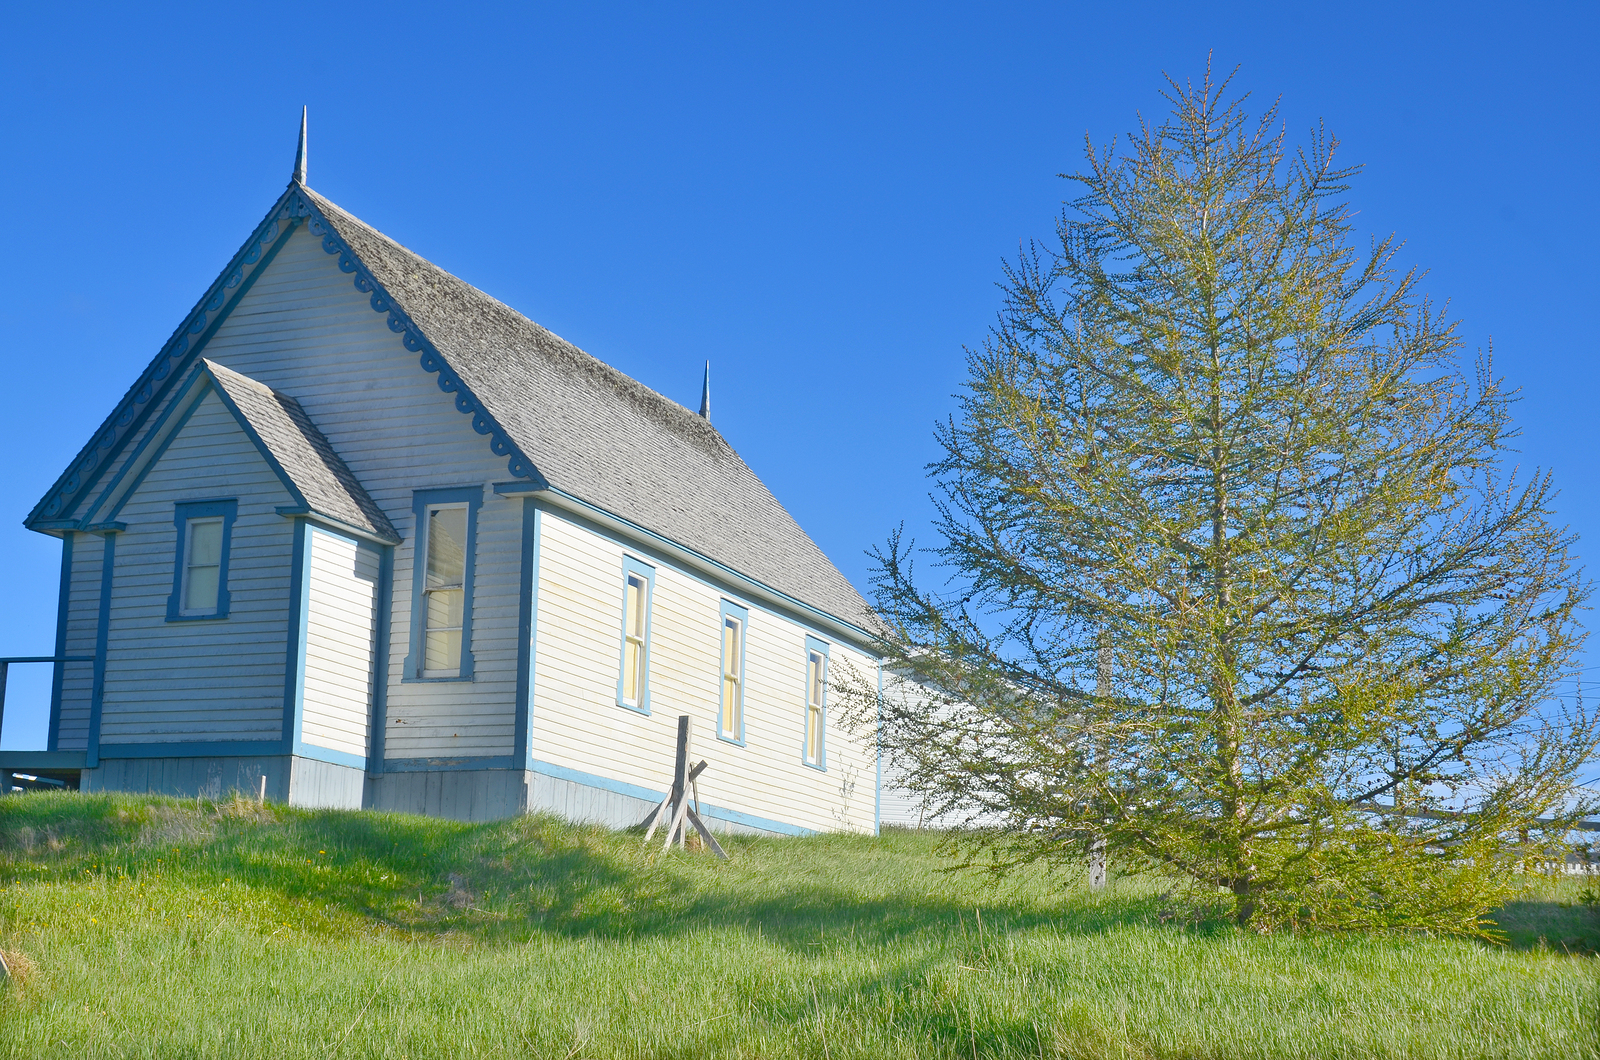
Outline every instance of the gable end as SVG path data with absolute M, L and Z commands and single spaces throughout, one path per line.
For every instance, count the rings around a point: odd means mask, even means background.
M 75 522 L 64 518 L 103 474 L 147 420 L 153 409 L 195 358 L 287 240 L 288 236 L 307 214 L 307 201 L 292 190 L 279 199 L 205 294 L 59 478 L 23 521 L 28 528 L 47 532 L 75 528 Z
M 473 430 L 489 437 L 491 451 L 496 455 L 508 458 L 508 469 L 515 478 L 530 480 L 543 488 L 547 483 L 532 462 L 512 441 L 509 434 L 496 420 L 404 310 L 377 280 L 355 252 L 348 246 L 314 203 L 302 196 L 300 200 L 314 215 L 308 225 L 308 232 L 321 238 L 321 246 L 325 253 L 338 256 L 339 270 L 353 275 L 353 285 L 362 293 L 370 294 L 369 305 L 378 314 L 387 314 L 387 327 L 400 336 L 405 348 L 420 355 L 420 365 L 429 374 L 437 373 L 439 390 L 455 395 L 454 404 L 459 412 L 470 416 Z

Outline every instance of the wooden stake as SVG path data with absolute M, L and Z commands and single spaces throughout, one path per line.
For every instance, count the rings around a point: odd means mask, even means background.
M 648 827 L 643 842 L 648 843 L 655 829 L 660 826 L 670 818 L 669 808 L 672 802 L 672 797 L 670 792 L 643 822 Z M 691 784 L 709 765 L 703 760 L 690 771 L 690 778 Z
M 721 860 L 729 860 L 728 856 L 701 820 L 697 812 L 690 810 L 688 816 L 689 821 L 695 828 L 703 840 Z
M 709 767 L 705 759 L 690 767 L 692 746 L 690 716 L 680 715 L 673 780 L 667 795 L 646 818 L 644 842 L 648 846 L 657 827 L 667 821 L 666 834 L 662 848 L 663 853 L 670 849 L 675 841 L 683 848 L 687 847 L 688 826 L 692 826 L 704 842 L 721 860 L 729 860 L 728 856 L 704 824 L 698 812 L 697 778 Z
M 258 805 L 264 806 L 266 792 L 267 778 L 264 772 L 261 777 L 259 790 Z

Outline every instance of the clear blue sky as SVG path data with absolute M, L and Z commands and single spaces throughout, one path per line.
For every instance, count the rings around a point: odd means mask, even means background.
M 60 545 L 19 525 L 288 181 L 300 105 L 310 104 L 310 184 L 378 228 L 657 390 L 692 406 L 704 359 L 712 360 L 714 422 L 843 570 L 864 586 L 867 549 L 900 521 L 924 527 L 932 427 L 963 378 L 962 344 L 979 343 L 998 306 L 999 262 L 1027 238 L 1048 234 L 1087 134 L 1102 142 L 1158 109 L 1162 71 L 1197 77 L 1209 51 L 1262 101 L 1281 95 L 1292 134 L 1322 118 L 1366 171 L 1352 194 L 1371 233 L 1399 233 L 1432 294 L 1450 300 L 1471 347 L 1494 342 L 1497 369 L 1522 390 L 1523 463 L 1554 470 L 1563 518 L 1589 543 L 1600 540 L 1595 458 L 1596 118 L 1593 5 L 1270 4 L 801 5 L 416 5 L 15 5 L 0 40 L 0 88 L 8 105 L 0 184 L 13 208 L 0 255 L 0 323 L 15 375 L 0 416 L 0 527 L 12 604 L 0 614 L 0 655 L 52 652 Z M 16 673 L 3 745 L 43 746 L 45 684 Z

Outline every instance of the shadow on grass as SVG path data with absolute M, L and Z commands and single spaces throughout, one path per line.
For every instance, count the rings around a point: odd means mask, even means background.
M 939 876 L 931 839 L 905 836 L 727 841 L 735 860 L 723 865 L 702 854 L 647 854 L 639 835 L 573 826 L 542 816 L 473 825 L 397 814 L 291 810 L 239 800 L 221 803 L 110 795 L 47 794 L 0 800 L 0 880 L 81 879 L 86 875 L 153 877 L 207 887 L 230 881 L 291 902 L 311 903 L 407 934 L 456 936 L 486 943 L 516 944 L 540 935 L 622 938 L 672 935 L 713 927 L 743 930 L 802 954 L 824 946 L 980 935 L 973 905 L 982 905 L 983 931 L 1000 933 L 1044 927 L 1075 934 L 1097 934 L 1157 919 L 1157 899 L 1009 893 L 973 879 L 958 887 Z M 861 884 L 866 859 L 873 863 L 871 893 Z
M 1600 906 L 1575 902 L 1530 899 L 1514 901 L 1496 911 L 1493 917 L 1496 925 L 1505 935 L 1510 946 L 1520 950 L 1547 950 L 1552 952 L 1591 955 L 1600 954 Z

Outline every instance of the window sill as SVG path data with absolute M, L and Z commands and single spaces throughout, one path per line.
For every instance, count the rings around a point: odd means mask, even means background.
M 824 762 L 822 765 L 802 757 L 802 764 L 806 767 L 822 773 L 827 773 L 827 768 Z
M 616 705 L 629 711 L 645 716 L 651 715 L 648 699 L 647 697 L 641 704 L 630 704 L 620 699 L 616 700 Z
M 719 730 L 716 735 L 719 741 L 725 743 L 740 747 L 747 747 L 744 737 L 732 737 L 725 734 Z
M 467 674 L 449 677 L 443 677 L 403 676 L 401 680 L 402 684 L 419 683 L 472 683 L 475 675 Z
M 173 615 L 169 614 L 166 618 L 166 622 L 216 621 L 228 618 L 228 614 L 224 612 L 216 613 L 189 615 Z

